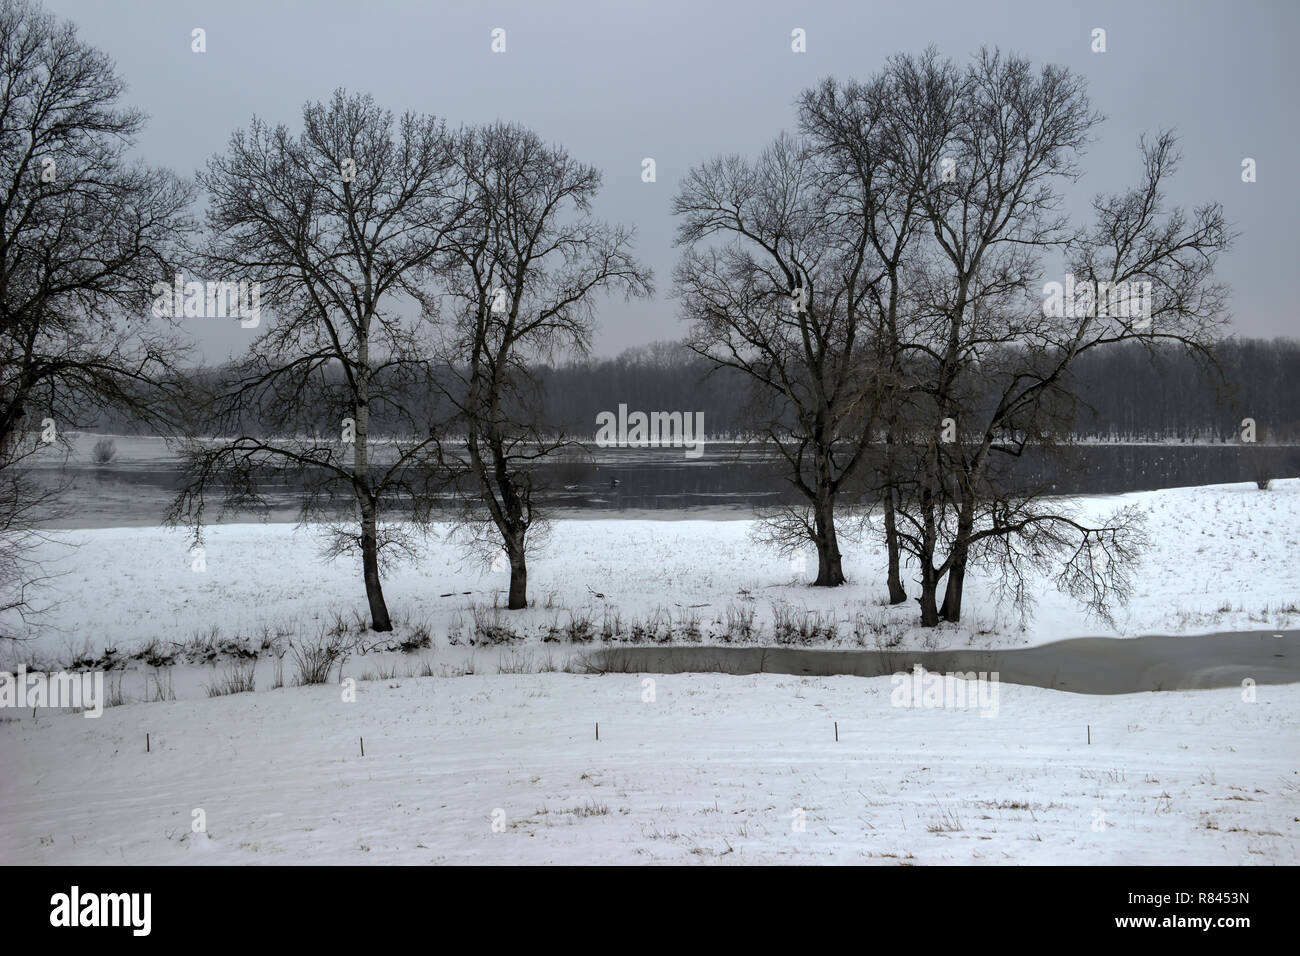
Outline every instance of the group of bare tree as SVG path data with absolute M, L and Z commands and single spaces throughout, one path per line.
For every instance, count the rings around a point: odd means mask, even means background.
M 589 212 L 601 175 L 521 126 L 502 123 L 453 131 L 433 117 L 408 113 L 397 120 L 367 97 L 337 92 L 329 104 L 308 104 L 299 135 L 258 122 L 232 136 L 228 152 L 213 159 L 199 181 L 211 198 L 208 239 L 194 261 L 203 274 L 256 283 L 275 320 L 251 343 L 246 357 L 198 402 L 191 432 L 208 437 L 191 441 L 185 484 L 170 515 L 201 530 L 204 508 L 214 492 L 228 509 L 259 505 L 269 482 L 291 478 L 303 488 L 302 517 L 332 522 L 332 553 L 360 552 L 373 629 L 393 628 L 380 583 L 382 559 L 413 551 L 414 540 L 449 500 L 468 543 L 506 556 L 511 572 L 509 608 L 525 608 L 529 538 L 537 521 L 530 464 L 566 442 L 538 426 L 529 396 L 531 364 L 559 350 L 585 350 L 594 321 L 593 296 L 600 291 L 649 292 L 649 274 L 630 255 L 630 231 L 598 221 Z M 373 411 L 399 423 L 399 437 L 373 438 L 368 424 Z M 255 435 L 239 429 L 251 417 L 264 427 Z M 413 394 L 436 395 L 437 401 L 406 404 Z M 350 502 L 352 515 L 340 514 L 340 501 Z
M 301 516 L 331 526 L 330 552 L 359 552 L 373 629 L 392 629 L 381 583 L 381 562 L 413 544 L 447 492 L 464 503 L 465 526 L 489 530 L 511 567 L 510 608 L 526 606 L 526 550 L 537 519 L 528 464 L 565 442 L 538 427 L 528 392 L 532 363 L 589 345 L 596 293 L 648 294 L 651 275 L 630 255 L 631 231 L 592 216 L 601 175 L 523 127 L 502 123 L 453 131 L 434 117 L 409 113 L 397 119 L 366 96 L 337 92 L 329 103 L 306 105 L 299 132 L 254 119 L 196 178 L 208 202 L 205 230 L 189 219 L 196 185 L 126 159 L 143 117 L 117 105 L 123 86 L 108 58 L 79 40 L 75 30 L 26 0 L 4 0 L 0 7 L 0 142 L 5 176 L 0 188 L 0 564 L 5 590 L 0 607 L 27 608 L 31 516 L 38 495 L 21 466 L 49 436 L 89 424 L 96 410 L 109 409 L 186 438 L 185 479 L 168 519 L 192 525 L 197 543 L 215 498 L 221 511 L 263 504 L 268 485 L 291 482 L 302 491 Z M 177 323 L 217 308 L 211 284 L 257 290 L 254 332 L 242 359 L 206 375 L 177 373 L 185 354 Z M 387 438 L 372 438 L 369 418 L 377 411 L 389 425 Z
M 24 607 L 24 525 L 35 497 L 20 467 L 36 446 L 33 412 L 62 432 L 109 406 L 188 440 L 185 479 L 168 519 L 201 531 L 213 500 L 238 511 L 264 503 L 267 485 L 291 482 L 301 490 L 301 516 L 331 527 L 330 553 L 359 553 L 373 629 L 393 628 L 381 585 L 384 565 L 453 508 L 466 541 L 505 556 L 510 569 L 509 608 L 527 606 L 527 554 L 542 532 L 534 464 L 574 442 L 541 418 L 539 368 L 589 349 L 598 294 L 650 295 L 651 275 L 631 254 L 632 232 L 592 214 L 601 174 L 517 124 L 451 128 L 431 115 L 392 115 L 367 96 L 343 92 L 304 108 L 299 131 L 253 119 L 192 183 L 127 159 L 142 116 L 117 105 L 123 87 L 109 60 L 28 0 L 2 0 L 0 17 L 0 570 L 6 581 L 0 606 Z M 1066 442 L 1076 399 L 1071 371 L 1084 357 L 1124 343 L 1207 354 L 1225 317 L 1213 263 L 1231 238 L 1219 205 L 1168 209 L 1161 193 L 1178 160 L 1170 133 L 1140 143 L 1141 176 L 1133 190 L 1094 199 L 1090 223 L 1062 215 L 1062 195 L 1100 118 L 1070 71 L 984 50 L 963 68 L 933 52 L 893 58 L 867 82 L 827 80 L 798 98 L 798 133 L 783 133 L 757 157 L 724 156 L 689 170 L 674 201 L 684 253 L 674 279 L 695 354 L 749 383 L 748 427 L 777 452 L 801 503 L 767 516 L 761 536 L 787 551 L 811 542 L 818 555 L 817 585 L 844 584 L 841 526 L 852 510 L 880 517 L 890 602 L 905 602 L 904 567 L 917 569 L 921 623 L 960 620 L 967 570 L 984 566 L 1024 603 L 1029 569 L 1052 569 L 1060 586 L 1103 615 L 1127 592 L 1143 529 L 1128 511 L 1096 524 L 1004 478 L 1024 449 Z M 239 361 L 207 375 L 177 373 L 185 354 L 175 323 L 214 303 L 202 280 L 255 287 L 269 314 Z M 1081 283 L 1150 283 L 1150 309 L 1140 316 L 1045 310 L 1040 290 L 1047 257 L 1057 257 Z M 158 311 L 159 286 L 185 292 L 186 307 Z M 197 185 L 206 194 L 206 229 L 189 217 Z
M 891 603 L 906 600 L 901 564 L 917 569 L 921 624 L 960 620 L 967 570 L 983 565 L 1022 606 L 1029 601 L 1029 570 L 1051 571 L 1060 587 L 1104 617 L 1128 593 L 1143 535 L 1139 516 L 1128 510 L 1091 523 L 1039 490 L 1013 492 L 1005 475 L 1025 449 L 1066 442 L 1076 402 L 1068 372 L 1081 357 L 1128 342 L 1151 348 L 1165 342 L 1205 357 L 1224 321 L 1225 290 L 1213 281 L 1213 264 L 1232 238 L 1220 206 L 1211 202 L 1190 212 L 1166 206 L 1162 188 L 1179 160 L 1172 134 L 1139 143 L 1142 175 L 1132 190 L 1094 199 L 1091 222 L 1075 223 L 1062 213 L 1063 187 L 1078 178 L 1080 157 L 1101 118 L 1089 105 L 1082 79 L 1066 70 L 984 50 L 963 68 L 931 52 L 896 57 L 865 83 L 828 80 L 799 97 L 799 136 L 783 134 L 754 161 L 735 156 L 714 160 L 689 172 L 676 200 L 684 255 L 676 276 L 695 351 L 721 368 L 740 370 L 754 383 L 767 438 L 780 451 L 807 506 L 770 516 L 765 536 L 787 550 L 812 543 L 818 554 L 818 586 L 844 581 L 836 525 L 849 506 L 867 507 L 880 517 Z M 1149 309 L 1045 309 L 1042 284 L 1048 256 L 1064 262 L 1079 284 L 1150 283 Z M 885 449 L 872 466 L 862 452 L 872 442 Z

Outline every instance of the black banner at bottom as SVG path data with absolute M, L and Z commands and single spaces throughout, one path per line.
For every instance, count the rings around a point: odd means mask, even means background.
M 814 921 L 850 918 L 861 933 L 878 924 L 882 930 L 936 933 L 936 942 L 962 930 L 1003 934 L 1026 930 L 1072 939 L 1136 937 L 1185 943 L 1192 935 L 1223 943 L 1286 932 L 1294 917 L 1284 911 L 1284 885 L 1293 881 L 1288 868 L 1058 867 L 1024 868 L 677 868 L 670 888 L 652 874 L 619 872 L 540 874 L 529 868 L 460 868 L 445 881 L 399 867 L 135 868 L 10 868 L 5 923 L 8 942 L 64 936 L 73 944 L 191 942 L 210 932 L 237 932 L 240 939 L 283 939 L 294 944 L 333 941 L 385 927 L 409 928 L 411 919 L 468 918 L 477 910 L 502 908 L 512 918 L 489 924 L 494 944 L 513 926 L 521 936 L 536 937 L 542 924 L 526 917 L 577 922 L 587 935 L 608 926 L 612 934 L 644 929 L 646 922 L 678 922 L 664 913 L 674 905 L 696 911 L 679 919 L 697 925 L 704 913 L 733 914 L 718 921 L 718 935 L 733 939 L 779 920 Z

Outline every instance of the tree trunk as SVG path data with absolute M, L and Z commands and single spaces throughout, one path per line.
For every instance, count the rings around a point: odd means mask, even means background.
M 527 585 L 527 573 L 525 552 L 521 544 L 510 543 L 506 546 L 510 562 L 510 585 L 508 603 L 508 609 L 513 610 L 525 609 L 527 605 L 526 589 Z
M 528 607 L 528 560 L 524 546 L 524 536 L 517 533 L 507 533 L 503 536 L 506 541 L 506 554 L 510 561 L 510 599 L 506 606 L 508 610 L 521 611 Z
M 944 600 L 939 612 L 942 618 L 950 622 L 960 621 L 965 574 L 969 558 L 970 540 L 973 531 L 974 519 L 974 508 L 969 499 L 964 503 L 958 518 L 957 531 L 952 548 Z
M 842 569 L 842 559 L 838 546 L 834 522 L 834 510 L 833 499 L 824 499 L 815 505 L 815 521 L 816 543 L 818 554 L 818 575 L 814 585 L 829 587 L 838 586 L 846 582 Z
M 392 630 L 392 624 L 383 594 L 378 564 L 377 519 L 374 504 L 370 502 L 362 504 L 362 543 L 364 578 L 372 622 L 372 630 L 379 632 L 387 632 Z
M 392 623 L 383 597 L 378 564 L 377 515 L 378 506 L 369 481 L 368 443 L 369 355 L 368 336 L 363 328 L 358 340 L 358 367 L 354 448 L 354 473 L 359 493 L 361 516 L 361 535 L 364 580 L 372 619 L 371 628 L 378 632 L 392 631 Z
M 936 604 L 939 575 L 934 566 L 934 558 L 938 540 L 934 496 L 928 489 L 923 489 L 921 496 L 921 507 L 923 515 L 923 528 L 921 538 L 921 552 L 919 556 L 922 578 L 922 593 L 918 601 L 921 611 L 921 622 L 923 627 L 936 627 L 940 621 Z
M 964 548 L 961 554 L 953 560 L 948 573 L 944 601 L 939 610 L 940 616 L 945 620 L 951 622 L 959 622 L 961 615 L 962 599 L 967 560 Z
M 928 561 L 922 563 L 922 595 L 917 599 L 921 609 L 921 623 L 923 627 L 934 627 L 938 625 L 940 619 L 937 607 L 937 594 L 938 576 Z
M 907 595 L 901 580 L 900 565 L 901 561 L 894 500 L 894 491 L 891 487 L 887 492 L 885 502 L 885 527 L 888 558 L 888 586 L 890 605 L 896 605 L 905 602 Z

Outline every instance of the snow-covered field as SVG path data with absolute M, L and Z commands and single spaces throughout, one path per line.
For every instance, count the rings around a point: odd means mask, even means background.
M 772 621 L 781 614 L 821 626 L 819 645 L 873 647 L 898 640 L 900 646 L 1011 647 L 1088 635 L 1172 634 L 1293 627 L 1300 623 L 1300 479 L 1288 479 L 1263 492 L 1246 483 L 1085 498 L 1080 507 L 1095 514 L 1135 502 L 1148 512 L 1152 540 L 1131 605 L 1118 611 L 1115 629 L 1091 618 L 1044 580 L 1036 590 L 1037 607 L 1024 625 L 1013 609 L 1000 605 L 989 581 L 968 577 L 964 622 L 930 631 L 915 627 L 916 603 L 885 607 L 881 546 L 874 539 L 844 546 L 849 585 L 832 590 L 807 587 L 816 569 L 812 555 L 802 569 L 750 541 L 750 521 L 646 520 L 569 520 L 557 522 L 547 548 L 529 562 L 530 608 L 522 613 L 493 610 L 504 602 L 508 573 L 485 569 L 445 540 L 432 540 L 421 562 L 396 568 L 384 579 L 385 596 L 402 640 L 424 628 L 437 648 L 481 645 L 481 624 L 500 625 L 525 646 L 589 621 L 596 644 L 607 629 L 619 641 L 656 633 L 676 641 L 745 641 L 737 622 L 753 612 L 752 642 L 773 642 Z M 261 633 L 313 636 L 336 618 L 364 622 L 366 606 L 359 570 L 351 560 L 323 561 L 313 532 L 282 524 L 219 525 L 209 528 L 200 572 L 183 531 L 133 528 L 56 532 L 45 553 L 59 599 L 45 616 L 40 638 L 18 647 L 18 657 L 56 665 L 84 652 L 115 648 L 124 653 L 155 640 L 164 649 L 210 633 L 256 641 Z
M 540 674 L 361 681 L 350 704 L 336 686 L 291 688 L 216 698 L 114 707 L 97 720 L 68 715 L 0 723 L 0 860 L 6 863 L 114 864 L 357 863 L 1056 863 L 1212 864 L 1293 863 L 1300 849 L 1300 684 L 1258 688 L 1254 703 L 1236 689 L 1094 697 L 1002 684 L 997 717 L 964 710 L 891 707 L 891 678 L 689 675 L 661 676 Z M 207 832 L 192 832 L 199 809 Z
M 562 673 L 576 656 L 620 640 L 775 643 L 774 621 L 792 615 L 821 627 L 815 647 L 1018 647 L 1082 635 L 1180 634 L 1293 627 L 1300 621 L 1300 480 L 1262 491 L 1235 484 L 1085 499 L 1080 507 L 1097 512 L 1136 502 L 1149 512 L 1153 541 L 1133 604 L 1119 613 L 1115 631 L 1089 619 L 1043 582 L 1035 615 L 1024 627 L 983 581 L 969 581 L 966 622 L 927 633 L 911 625 L 916 607 L 884 608 L 876 543 L 846 548 L 851 585 L 828 592 L 801 584 L 810 575 L 750 542 L 748 521 L 564 521 L 530 567 L 531 609 L 500 611 L 507 575 L 477 568 L 445 542 L 433 542 L 424 561 L 389 574 L 384 587 L 402 640 L 429 634 L 429 647 L 350 656 L 341 673 L 356 680 L 353 701 L 337 683 L 295 687 L 289 658 L 279 687 L 268 652 L 254 664 L 133 662 L 121 670 L 103 717 L 8 711 L 0 719 L 0 863 L 850 862 L 913 863 L 1290 863 L 1300 849 L 1300 684 L 1153 693 L 1083 695 L 1001 683 L 996 717 L 975 709 L 894 707 L 891 678 Z M 62 594 L 36 640 L 8 648 L 10 659 L 58 665 L 86 652 L 196 646 L 308 639 L 365 610 L 355 567 L 317 559 L 311 533 L 280 524 L 212 527 L 199 571 L 182 533 L 149 529 L 56 532 L 47 556 Z M 205 698 L 205 690 L 242 665 L 254 668 L 254 690 Z M 752 632 L 736 630 L 752 611 Z

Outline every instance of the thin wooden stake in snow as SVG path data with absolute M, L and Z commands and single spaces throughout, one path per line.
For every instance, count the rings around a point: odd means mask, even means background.
M 364 739 L 359 737 L 361 756 L 363 757 L 365 756 L 364 751 Z
M 598 742 L 599 738 L 599 724 L 600 723 L 596 722 L 595 727 L 595 738 Z
M 150 752 L 150 739 L 148 731 L 146 734 L 146 753 Z
M 835 739 L 837 743 L 838 741 L 838 725 L 837 720 L 834 724 L 835 730 Z
M 1087 725 L 1087 741 L 1090 746 L 1090 725 Z

